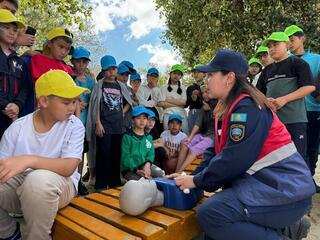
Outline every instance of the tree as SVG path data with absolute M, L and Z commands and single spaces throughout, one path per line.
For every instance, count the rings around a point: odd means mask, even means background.
M 87 28 L 86 25 L 88 19 L 91 15 L 91 8 L 89 4 L 83 1 L 73 0 L 19 0 L 19 16 L 26 24 L 31 26 L 37 29 L 37 47 L 41 47 L 43 41 L 47 32 L 53 28 L 63 26 L 61 27 L 69 28 L 73 31 L 81 31 Z
M 267 35 L 274 31 L 283 31 L 286 26 L 293 24 L 297 24 L 303 28 L 308 38 L 307 46 L 316 51 L 320 51 L 320 0 L 314 0 L 305 1 L 295 0 L 271 0 L 267 1 L 249 0 L 190 0 L 186 1 L 182 0 L 155 0 L 158 8 L 166 19 L 168 28 L 165 33 L 165 38 L 176 48 L 180 51 L 185 61 L 191 65 L 208 61 L 216 50 L 220 48 L 231 48 L 242 52 L 249 56 L 254 53 L 257 47 Z

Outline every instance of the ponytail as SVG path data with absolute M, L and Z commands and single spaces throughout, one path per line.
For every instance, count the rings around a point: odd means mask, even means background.
M 180 96 L 182 93 L 181 83 L 179 80 L 178 83 L 178 87 L 177 92 Z M 167 91 L 168 90 L 170 92 L 173 90 L 171 86 L 171 78 L 170 76 L 168 83 Z

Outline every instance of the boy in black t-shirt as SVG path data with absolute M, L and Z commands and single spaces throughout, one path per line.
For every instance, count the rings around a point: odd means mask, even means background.
M 286 126 L 291 135 L 292 139 L 296 146 L 299 153 L 306 159 L 306 153 L 307 139 L 306 135 L 307 119 L 305 101 L 304 97 L 314 91 L 315 89 L 312 76 L 309 65 L 303 60 L 294 56 L 288 56 L 288 46 L 289 38 L 284 32 L 276 32 L 271 34 L 265 42 L 269 49 L 269 53 L 275 62 L 269 65 L 263 69 L 257 84 L 257 88 L 265 94 L 273 105 L 276 112 L 280 119 Z
M 114 187 L 120 185 L 120 151 L 122 135 L 124 133 L 123 114 L 123 97 L 120 84 L 116 81 L 117 67 L 116 61 L 112 56 L 106 55 L 101 60 L 101 64 L 104 74 L 104 78 L 99 81 L 103 81 L 102 85 L 101 94 L 99 113 L 96 120 L 96 128 L 95 132 L 97 136 L 96 139 L 97 148 L 96 157 L 96 177 L 95 188 L 100 189 L 110 187 Z

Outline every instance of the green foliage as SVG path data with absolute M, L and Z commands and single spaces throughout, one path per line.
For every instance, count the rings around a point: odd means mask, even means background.
M 253 54 L 257 47 L 267 35 L 274 31 L 283 31 L 286 26 L 293 24 L 297 24 L 303 28 L 308 38 L 307 46 L 313 50 L 318 52 L 320 49 L 320 0 L 314 0 L 305 1 L 295 0 L 272 0 L 266 1 L 248 0 L 155 0 L 157 6 L 166 20 L 168 28 L 165 34 L 166 39 L 176 48 L 180 51 L 184 59 L 187 63 L 192 65 L 196 63 L 208 61 L 216 50 L 220 48 L 231 48 L 243 52 L 249 57 Z
M 87 26 L 86 24 L 87 19 L 91 16 L 91 8 L 88 4 L 81 0 L 19 0 L 19 16 L 26 24 L 31 26 L 37 29 L 37 47 L 40 47 L 45 37 L 45 34 L 50 30 L 55 27 L 62 27 L 69 28 L 72 32 L 77 31 L 81 31 L 86 30 Z

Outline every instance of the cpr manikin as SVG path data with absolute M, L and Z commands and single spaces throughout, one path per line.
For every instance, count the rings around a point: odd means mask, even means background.
M 126 183 L 123 187 L 120 196 L 120 207 L 124 213 L 135 216 L 144 213 L 148 208 L 156 206 L 162 206 L 179 210 L 185 210 L 193 208 L 202 195 L 202 191 L 198 189 L 192 189 L 189 193 L 185 193 L 179 189 L 176 185 L 174 180 L 169 179 L 165 178 L 157 178 L 150 180 L 143 178 L 137 180 L 131 180 Z

